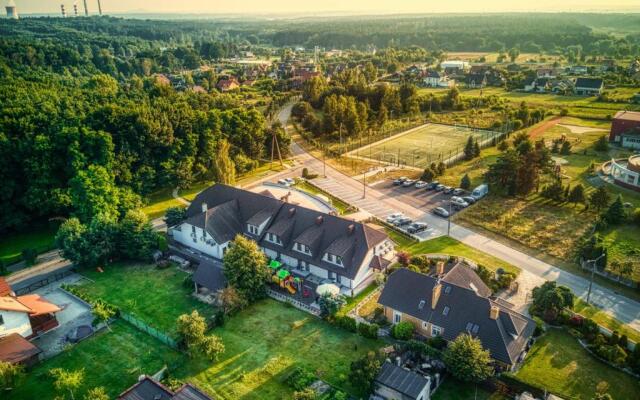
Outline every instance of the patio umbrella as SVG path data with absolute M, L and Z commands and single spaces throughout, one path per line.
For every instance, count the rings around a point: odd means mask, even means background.
M 327 293 L 334 296 L 339 294 L 340 292 L 340 288 L 336 285 L 331 283 L 328 283 L 320 285 L 316 288 L 316 293 L 321 296 Z

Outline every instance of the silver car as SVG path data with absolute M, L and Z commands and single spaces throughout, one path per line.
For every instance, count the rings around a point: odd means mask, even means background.
M 437 207 L 433 209 L 433 213 L 442 217 L 447 218 L 449 217 L 449 212 L 442 207 Z

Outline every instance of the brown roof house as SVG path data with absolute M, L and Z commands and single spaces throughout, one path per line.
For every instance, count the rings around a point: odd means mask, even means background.
M 226 92 L 237 89 L 241 86 L 240 85 L 237 80 L 233 77 L 229 78 L 223 78 L 219 80 L 216 86 L 216 88 L 222 92 Z
M 524 359 L 529 342 L 535 328 L 535 321 L 511 309 L 507 303 L 490 297 L 490 290 L 470 268 L 459 264 L 448 272 L 430 276 L 404 269 L 399 269 L 390 275 L 378 301 L 384 308 L 384 314 L 391 323 L 396 324 L 402 321 L 409 321 L 414 325 L 418 334 L 425 337 L 440 336 L 447 341 L 455 340 L 460 334 L 466 333 L 480 340 L 484 348 L 488 350 L 499 368 L 503 370 L 511 369 Z
M 612 125 L 610 133 L 609 140 L 625 147 L 640 149 L 640 112 L 628 111 L 618 111 L 615 115 L 612 121 Z
M 0 297 L 0 338 L 15 333 L 27 339 L 33 338 L 58 326 L 58 322 L 54 314 L 62 310 L 56 305 L 48 302 L 35 293 L 18 297 L 11 295 Z

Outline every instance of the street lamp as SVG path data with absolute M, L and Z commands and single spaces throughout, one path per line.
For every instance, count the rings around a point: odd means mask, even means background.
M 451 222 L 452 204 L 451 200 L 450 202 L 449 200 L 449 214 L 447 218 L 448 222 L 447 235 L 450 236 Z
M 590 300 L 590 295 L 592 290 L 592 286 L 593 284 L 596 266 L 596 264 L 599 260 L 605 256 L 605 253 L 602 253 L 600 256 L 595 259 L 591 260 L 587 260 L 587 263 L 592 263 L 591 276 L 588 292 L 587 298 L 586 300 L 588 304 Z

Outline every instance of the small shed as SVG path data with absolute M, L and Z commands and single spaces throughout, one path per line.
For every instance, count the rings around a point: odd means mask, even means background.
M 387 361 L 382 366 L 374 382 L 376 395 L 388 400 L 430 400 L 431 379 L 391 363 Z
M 0 360 L 6 362 L 14 364 L 21 364 L 28 367 L 36 364 L 39 360 L 39 356 L 42 351 L 37 347 L 17 333 L 14 333 L 7 336 L 0 338 Z

